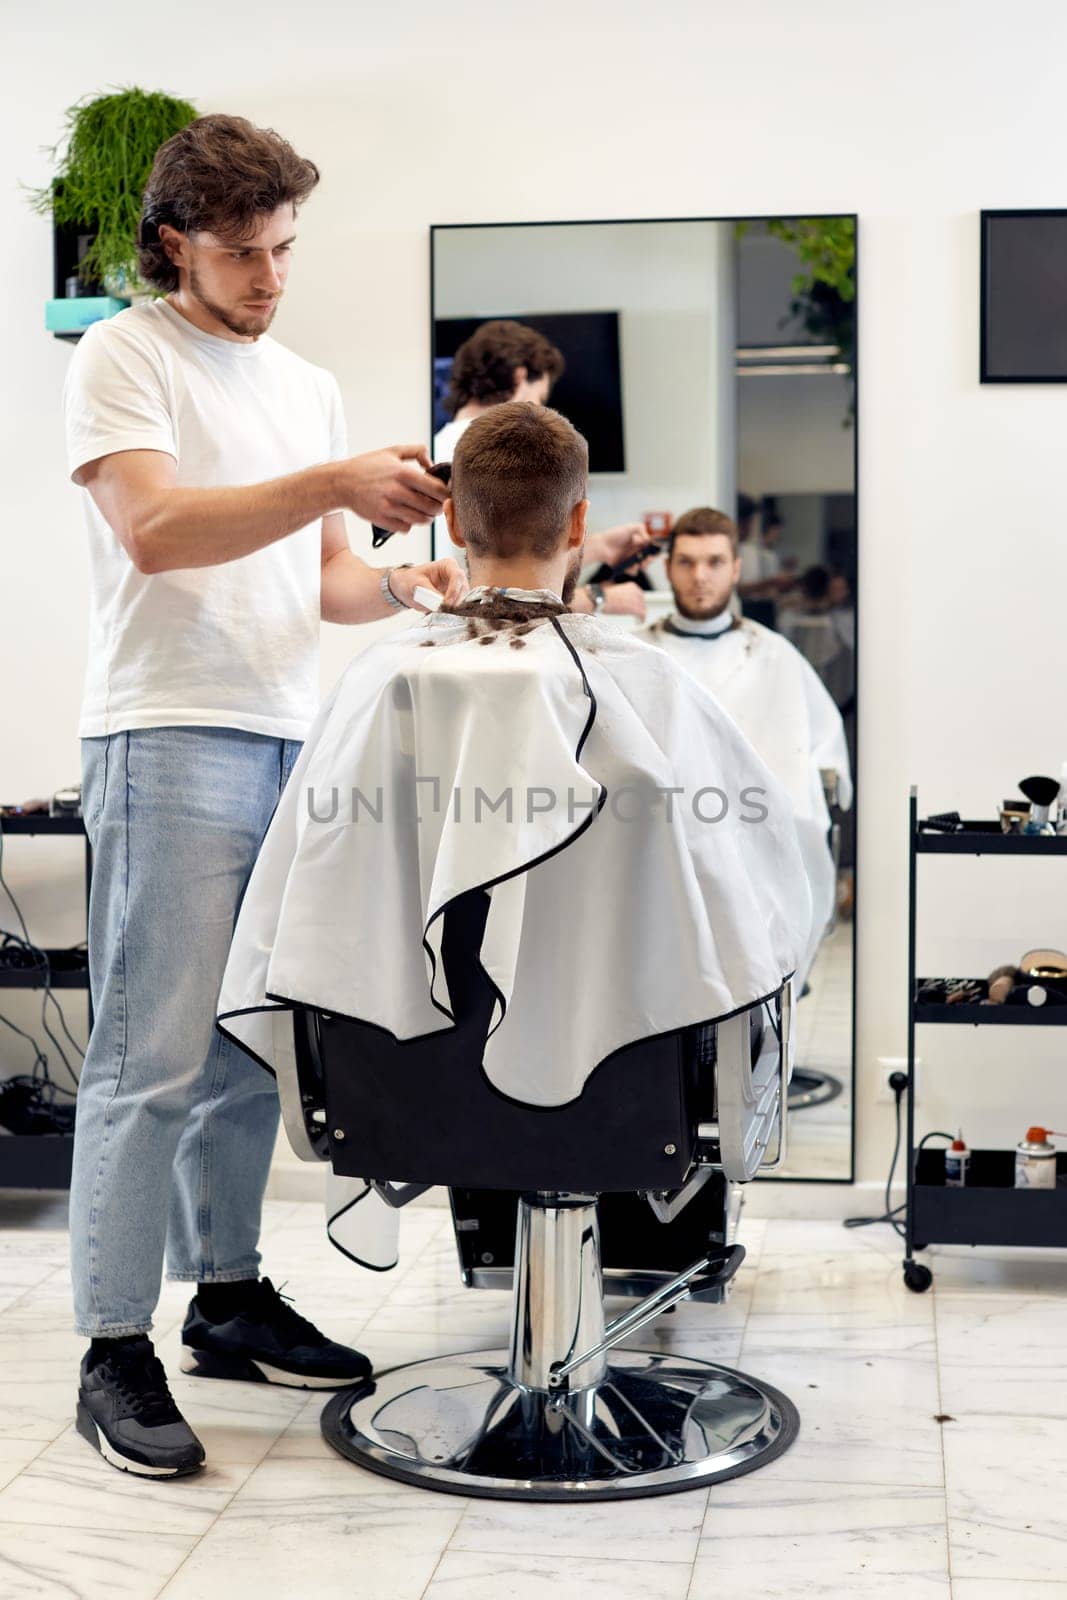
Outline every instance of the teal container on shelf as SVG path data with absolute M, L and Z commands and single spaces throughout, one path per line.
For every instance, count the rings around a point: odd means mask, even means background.
M 58 298 L 47 301 L 45 308 L 45 320 L 46 330 L 55 333 L 73 333 L 82 332 L 95 322 L 109 318 L 126 309 L 128 301 L 111 296 L 86 296 L 70 298 Z

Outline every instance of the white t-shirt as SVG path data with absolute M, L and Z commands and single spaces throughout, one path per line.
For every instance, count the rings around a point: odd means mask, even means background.
M 91 598 L 88 665 L 79 734 L 85 738 L 139 728 L 178 725 L 220 726 L 289 739 L 303 739 L 318 709 L 321 519 L 245 557 L 219 565 L 142 574 L 86 492 Z M 198 330 L 164 300 L 135 306 L 89 328 L 75 351 L 64 392 L 68 462 L 75 483 L 84 465 L 103 456 L 127 450 L 158 450 L 175 458 L 179 487 L 216 488 L 256 484 L 348 455 L 340 393 L 333 377 L 266 336 L 252 344 L 223 339 Z
M 456 445 L 474 418 L 469 417 L 461 420 L 454 418 L 440 429 L 433 438 L 433 459 L 436 464 L 453 461 Z M 432 522 L 432 550 L 435 559 L 450 557 L 465 566 L 464 553 L 452 546 L 444 516 L 437 516 Z
M 753 536 L 740 544 L 741 569 L 739 582 L 744 583 L 763 581 L 776 576 L 781 572 L 781 559 L 776 550 L 763 544 Z
M 434 437 L 433 460 L 437 463 L 453 461 L 456 444 L 473 419 L 468 417 L 464 419 L 453 419 L 442 427 Z

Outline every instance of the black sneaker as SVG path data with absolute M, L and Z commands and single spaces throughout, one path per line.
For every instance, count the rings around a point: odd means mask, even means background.
M 77 1431 L 114 1467 L 138 1475 L 156 1478 L 176 1477 L 198 1471 L 206 1459 L 203 1446 L 181 1415 L 170 1392 L 162 1363 L 155 1357 L 152 1342 L 146 1337 L 117 1342 L 106 1354 L 94 1356 L 91 1349 L 82 1360 L 76 1419 Z
M 191 1303 L 182 1332 L 181 1370 L 192 1375 L 271 1383 L 306 1389 L 336 1389 L 355 1384 L 371 1376 L 371 1364 L 362 1353 L 332 1342 L 296 1311 L 267 1278 L 249 1284 L 249 1294 L 239 1313 L 220 1323 L 206 1320 L 195 1297 Z

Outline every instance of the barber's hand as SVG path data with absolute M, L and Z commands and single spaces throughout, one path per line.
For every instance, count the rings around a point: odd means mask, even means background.
M 439 514 L 449 493 L 447 487 L 429 475 L 430 457 L 424 445 L 406 445 L 376 451 L 336 463 L 339 472 L 344 506 L 371 523 L 395 533 L 407 533 L 413 525 L 426 523 Z
M 586 563 L 597 562 L 613 566 L 630 555 L 647 548 L 649 555 L 655 554 L 658 548 L 650 538 L 645 526 L 641 521 L 623 524 L 597 533 L 587 534 L 583 554 Z
M 637 583 L 627 582 L 604 585 L 604 597 L 603 614 L 634 616 L 641 620 L 645 619 L 646 613 L 645 592 Z
M 428 608 L 418 603 L 414 598 L 414 591 L 417 586 L 433 589 L 442 595 L 444 604 L 455 605 L 464 597 L 469 587 L 468 577 L 453 559 L 444 558 L 422 565 L 395 569 L 390 576 L 389 585 L 396 598 L 416 611 L 425 612 Z

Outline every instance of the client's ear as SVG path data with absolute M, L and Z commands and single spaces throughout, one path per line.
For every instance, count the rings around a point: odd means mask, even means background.
M 456 547 L 461 549 L 465 548 L 465 542 L 457 524 L 454 502 L 450 497 L 444 502 L 443 513 L 447 527 L 450 540 Z
M 585 541 L 589 504 L 588 500 L 584 499 L 573 508 L 570 519 L 567 542 L 567 549 L 578 548 Z

